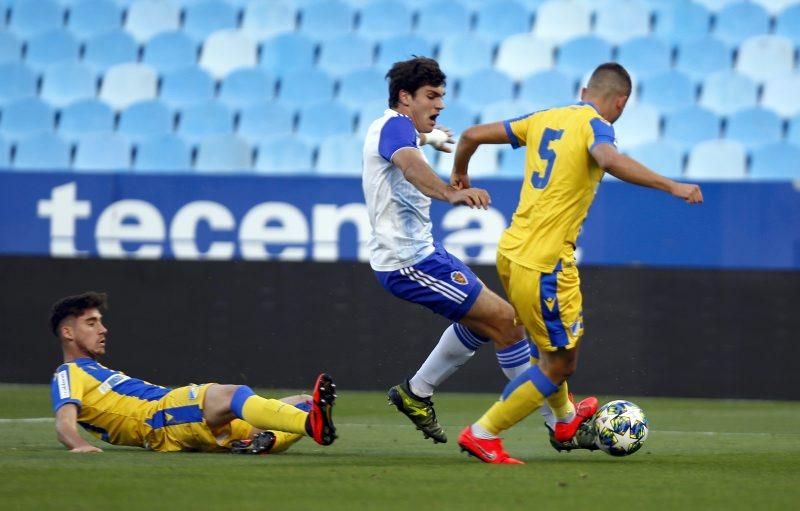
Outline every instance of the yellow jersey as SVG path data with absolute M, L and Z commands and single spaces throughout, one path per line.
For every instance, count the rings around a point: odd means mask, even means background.
M 552 273 L 561 258 L 569 262 L 573 259 L 576 240 L 604 171 L 597 164 L 589 151 L 595 145 L 603 143 L 615 144 L 614 127 L 602 118 L 592 103 L 581 103 L 537 112 L 503 122 L 512 147 L 526 146 L 525 167 L 519 202 L 509 227 L 504 231 L 498 246 L 498 251 L 517 264 L 545 273 Z

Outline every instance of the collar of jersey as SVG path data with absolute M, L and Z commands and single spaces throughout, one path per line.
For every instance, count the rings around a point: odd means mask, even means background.
M 598 114 L 600 113 L 598 107 L 593 103 L 589 101 L 580 101 L 576 104 L 581 106 L 586 105 L 588 105 L 594 108 L 594 109 Z

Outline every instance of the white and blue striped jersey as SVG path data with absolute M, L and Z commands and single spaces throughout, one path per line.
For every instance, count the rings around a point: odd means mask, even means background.
M 406 180 L 401 170 L 392 163 L 392 156 L 399 150 L 406 148 L 417 150 L 425 157 L 419 147 L 419 135 L 410 118 L 388 108 L 382 117 L 374 121 L 369 127 L 363 149 L 362 185 L 373 234 L 369 243 L 371 268 L 377 271 L 393 271 L 416 264 L 434 251 L 432 228 L 429 211 L 431 200 Z

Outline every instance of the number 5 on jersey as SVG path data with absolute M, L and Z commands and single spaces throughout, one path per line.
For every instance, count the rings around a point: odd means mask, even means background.
M 550 179 L 553 166 L 557 155 L 549 146 L 552 141 L 559 140 L 562 136 L 565 130 L 556 130 L 549 128 L 545 128 L 540 143 L 538 152 L 541 159 L 547 162 L 546 168 L 543 176 L 534 170 L 531 178 L 532 186 L 537 189 L 542 189 L 546 187 Z

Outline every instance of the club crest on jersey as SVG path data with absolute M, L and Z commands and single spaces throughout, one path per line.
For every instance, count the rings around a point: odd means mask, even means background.
M 466 277 L 462 272 L 458 271 L 454 271 L 452 272 L 451 273 L 451 280 L 455 283 L 460 285 L 464 285 L 468 284 L 468 281 Z

